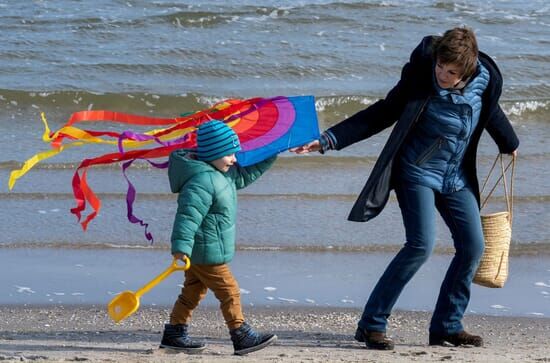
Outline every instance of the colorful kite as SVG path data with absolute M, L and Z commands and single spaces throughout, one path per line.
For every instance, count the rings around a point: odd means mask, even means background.
M 153 236 L 148 231 L 148 224 L 133 214 L 133 205 L 137 192 L 125 173 L 127 169 L 135 160 L 141 159 L 158 168 L 165 168 L 169 165 L 166 160 L 158 162 L 151 159 L 165 158 L 174 150 L 182 148 L 196 148 L 196 128 L 202 123 L 213 119 L 222 120 L 235 130 L 240 139 L 242 150 L 237 155 L 238 163 L 243 166 L 251 165 L 290 148 L 302 145 L 319 137 L 319 133 L 313 96 L 285 97 L 281 96 L 271 98 L 253 98 L 245 100 L 225 100 L 208 109 L 175 118 L 162 118 L 148 117 L 103 110 L 93 111 L 82 111 L 74 113 L 66 124 L 57 131 L 51 132 L 44 114 L 41 116 L 45 129 L 42 140 L 51 145 L 52 149 L 37 154 L 27 160 L 20 169 L 11 172 L 9 180 L 9 190 L 13 188 L 17 180 L 26 173 L 39 162 L 54 156 L 70 148 L 83 146 L 92 143 L 110 144 L 115 148 L 114 152 L 82 160 L 73 176 L 72 185 L 76 206 L 70 210 L 78 219 L 84 230 L 97 215 L 101 207 L 101 201 L 86 181 L 89 166 L 104 164 L 121 163 L 122 172 L 129 185 L 126 198 L 128 220 L 132 223 L 137 223 L 144 227 L 146 238 L 153 243 Z M 79 128 L 73 125 L 86 122 L 105 122 L 129 125 L 162 127 L 141 133 L 128 130 L 121 132 L 88 130 Z M 94 210 L 82 220 L 82 213 L 88 204 Z

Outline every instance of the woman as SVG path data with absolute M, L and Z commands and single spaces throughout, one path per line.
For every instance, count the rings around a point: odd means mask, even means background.
M 476 172 L 476 150 L 483 130 L 487 130 L 498 146 L 500 152 L 515 155 L 519 141 L 509 121 L 498 104 L 502 88 L 502 76 L 493 60 L 487 55 L 478 51 L 476 37 L 471 29 L 461 27 L 449 30 L 442 36 L 426 36 L 412 53 L 409 62 L 403 67 L 400 80 L 383 99 L 325 131 L 318 140 L 291 150 L 299 154 L 315 151 L 340 150 L 354 143 L 365 139 L 396 123 L 373 169 L 348 218 L 352 221 L 367 221 L 377 216 L 385 206 L 391 189 L 395 190 L 406 232 L 406 243 L 388 266 L 372 292 L 366 304 L 354 338 L 372 349 L 393 349 L 393 342 L 386 334 L 387 320 L 396 301 L 404 287 L 430 255 L 435 243 L 435 212 L 438 211 L 451 231 L 456 252 L 444 278 L 429 329 L 429 345 L 483 345 L 483 338 L 466 332 L 461 322 L 470 298 L 471 283 L 483 251 L 484 243 L 479 211 L 479 187 Z

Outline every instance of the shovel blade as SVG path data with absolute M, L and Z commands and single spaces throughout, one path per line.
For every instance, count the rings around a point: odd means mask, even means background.
M 108 313 L 112 320 L 113 320 L 117 323 L 131 315 L 136 312 L 139 307 L 139 298 L 134 292 L 130 291 L 124 291 L 112 299 L 108 305 Z

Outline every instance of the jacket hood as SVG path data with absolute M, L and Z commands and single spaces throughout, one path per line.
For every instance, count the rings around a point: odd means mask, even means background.
M 180 149 L 172 152 L 169 157 L 168 176 L 172 193 L 179 193 L 181 189 L 191 178 L 200 173 L 207 172 L 216 172 L 215 168 L 206 162 L 197 160 L 194 157 L 195 154 L 190 150 Z

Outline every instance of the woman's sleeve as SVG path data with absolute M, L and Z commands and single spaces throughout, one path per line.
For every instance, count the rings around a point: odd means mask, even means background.
M 486 129 L 499 148 L 499 153 L 509 154 L 516 150 L 519 145 L 519 140 L 510 122 L 499 105 L 497 104 L 493 112 L 490 116 L 487 124 Z

